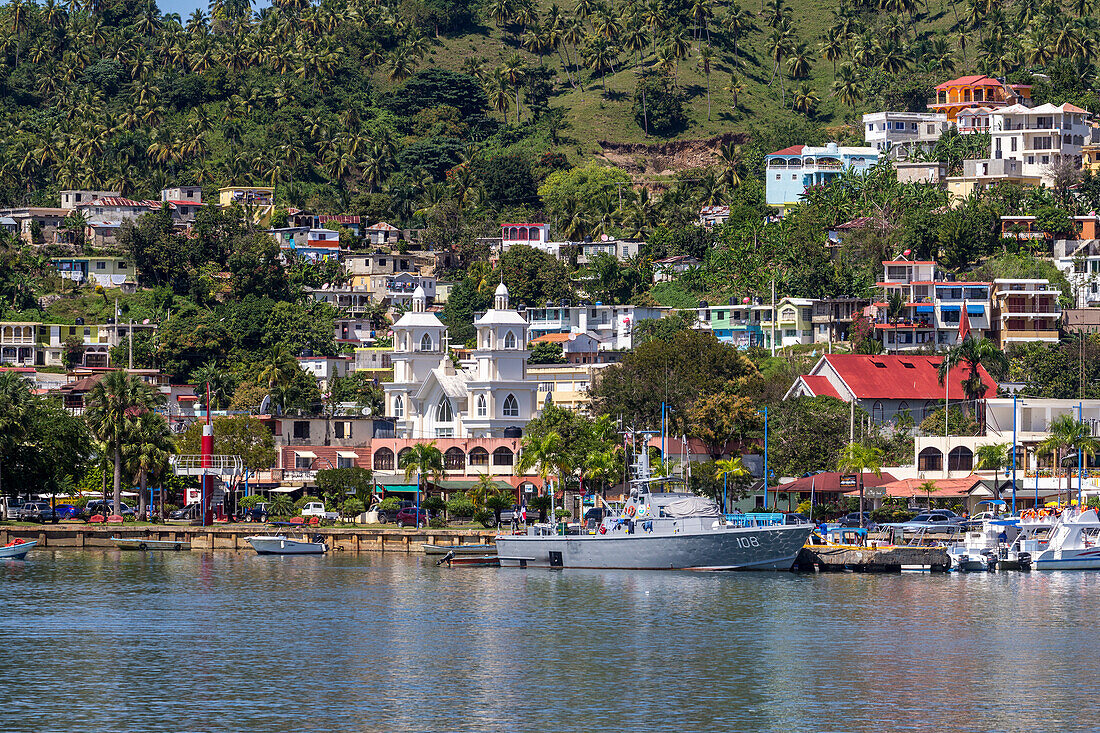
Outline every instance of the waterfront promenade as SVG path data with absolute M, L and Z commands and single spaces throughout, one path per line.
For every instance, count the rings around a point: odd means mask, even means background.
M 322 535 L 333 551 L 354 553 L 367 552 L 419 552 L 424 544 L 444 544 L 475 543 L 493 545 L 497 530 L 423 528 L 419 529 L 402 529 L 391 526 L 288 528 L 275 528 L 261 524 L 231 524 L 206 527 L 183 525 L 101 525 L 60 524 L 39 526 L 19 525 L 0 525 L 0 546 L 15 539 L 38 540 L 38 548 L 114 548 L 111 537 L 189 543 L 192 551 L 228 550 L 252 550 L 245 540 L 248 536 L 286 532 L 290 536 L 298 536 L 304 533 Z

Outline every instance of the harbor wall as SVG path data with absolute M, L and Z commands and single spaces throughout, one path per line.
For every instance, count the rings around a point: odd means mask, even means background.
M 439 529 L 401 529 L 394 527 L 317 527 L 304 530 L 295 528 L 267 528 L 263 525 L 227 525 L 208 527 L 181 525 L 154 525 L 144 526 L 122 525 L 58 525 L 39 526 L 0 526 L 0 545 L 19 539 L 38 541 L 38 548 L 114 548 L 113 538 L 189 543 L 192 551 L 228 550 L 252 550 L 244 538 L 252 535 L 285 532 L 289 538 L 297 538 L 303 535 L 322 535 L 332 550 L 342 552 L 421 552 L 424 544 L 448 544 L 471 543 L 493 546 L 497 530 Z

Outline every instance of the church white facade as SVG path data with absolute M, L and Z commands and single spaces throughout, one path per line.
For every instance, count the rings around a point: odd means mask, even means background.
M 456 368 L 448 353 L 448 338 L 446 328 L 436 315 L 426 311 L 427 297 L 420 287 L 413 295 L 412 310 L 404 314 L 393 326 L 394 344 L 391 359 L 394 369 L 394 382 L 384 385 L 386 397 L 386 414 L 396 419 L 396 437 L 415 439 L 517 437 L 522 429 L 537 413 L 537 383 L 526 378 L 528 323 L 518 312 L 509 308 L 508 290 L 502 283 L 496 290 L 493 307 L 475 322 L 477 341 L 470 367 Z

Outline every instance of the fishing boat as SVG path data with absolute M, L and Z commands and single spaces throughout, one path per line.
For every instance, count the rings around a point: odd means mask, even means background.
M 961 542 L 947 548 L 951 562 L 951 569 L 964 572 L 1026 569 L 1030 567 L 1030 555 L 1026 552 L 1021 553 L 1012 543 L 1020 533 L 1019 523 L 1013 518 L 994 519 L 988 518 L 975 525 L 968 527 Z
M 324 554 L 328 549 L 321 535 L 315 535 L 311 538 L 304 538 L 300 540 L 291 539 L 283 535 L 259 535 L 244 538 L 258 554 L 294 555 L 301 554 Z
M 29 541 L 21 539 L 15 539 L 0 548 L 0 559 L 15 559 L 20 560 L 24 559 L 28 552 L 37 545 L 37 541 Z
M 190 541 L 149 540 L 151 539 L 110 537 L 111 541 L 121 550 L 144 551 L 180 551 L 185 549 L 190 550 Z
M 732 519 L 723 515 L 714 501 L 685 491 L 669 490 L 677 484 L 677 479 L 653 479 L 650 474 L 648 454 L 643 440 L 635 458 L 629 499 L 621 510 L 609 506 L 594 535 L 547 524 L 536 524 L 528 528 L 526 534 L 498 535 L 496 542 L 501 567 L 727 570 L 742 569 L 789 570 L 813 529 L 812 524 L 786 525 L 755 520 L 751 514 Z
M 496 554 L 471 556 L 472 555 L 456 555 L 451 553 L 447 553 L 436 562 L 436 566 L 446 564 L 449 566 L 470 567 L 500 567 L 500 562 L 499 558 Z
M 1095 509 L 1079 512 L 1072 510 L 1065 510 L 1051 530 L 1046 548 L 1032 556 L 1033 567 L 1042 570 L 1061 570 L 1100 569 L 1100 520 Z
M 436 556 L 440 556 L 451 554 L 456 556 L 463 555 L 477 555 L 496 554 L 496 549 L 495 545 L 490 545 L 466 543 L 451 545 L 432 544 L 430 543 L 422 545 L 423 552 L 427 555 Z

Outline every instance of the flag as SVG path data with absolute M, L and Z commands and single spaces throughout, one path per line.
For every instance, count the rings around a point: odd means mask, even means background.
M 959 326 L 959 341 L 962 342 L 970 335 L 970 325 L 967 310 L 966 302 L 964 300 L 961 311 Z

